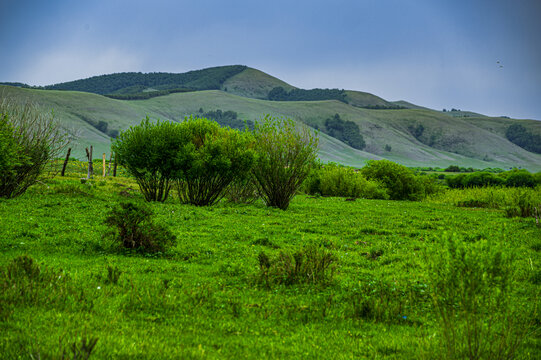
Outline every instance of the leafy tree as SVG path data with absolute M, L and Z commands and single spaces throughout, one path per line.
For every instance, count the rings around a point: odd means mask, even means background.
M 326 119 L 325 124 L 325 133 L 347 144 L 356 149 L 362 150 L 366 145 L 363 137 L 360 133 L 360 130 L 357 124 L 352 121 L 345 121 L 340 118 L 339 114 L 335 114 L 333 118 Z
M 261 196 L 267 205 L 285 210 L 287 209 L 291 200 L 311 170 L 317 157 L 318 138 L 306 127 L 297 128 L 291 119 L 281 119 L 273 118 L 268 115 L 256 124 L 253 132 L 257 146 L 258 159 L 252 170 L 256 185 Z
M 525 150 L 540 154 L 541 154 L 541 136 L 530 132 L 523 126 L 519 124 L 511 124 L 506 131 L 506 136 L 508 140 L 517 145 L 525 149 Z
M 0 197 L 11 198 L 21 195 L 32 185 L 36 183 L 43 173 L 48 162 L 57 157 L 69 141 L 69 138 L 54 119 L 53 114 L 45 114 L 32 103 L 18 104 L 5 99 L 0 102 Z
M 347 103 L 347 96 L 344 90 L 334 89 L 313 89 L 309 90 L 301 89 L 294 89 L 287 91 L 282 87 L 275 87 L 268 93 L 267 98 L 273 101 L 311 101 L 332 100 L 336 100 Z
M 253 138 L 251 133 L 220 127 L 216 122 L 203 118 L 190 118 L 177 125 L 187 137 L 181 146 L 181 150 L 177 156 L 178 164 L 176 175 L 179 195 L 182 202 L 189 203 L 200 206 L 211 205 L 223 198 L 228 186 L 237 179 L 247 177 L 255 159 L 255 152 L 253 148 Z
M 146 200 L 163 202 L 167 199 L 171 188 L 172 182 L 176 177 L 179 166 L 178 154 L 182 151 L 182 145 L 188 142 L 188 136 L 177 124 L 165 122 L 152 123 L 148 116 L 139 125 L 130 127 L 127 131 L 122 131 L 112 144 L 112 149 L 115 153 L 119 163 L 124 166 L 129 173 L 134 176 Z

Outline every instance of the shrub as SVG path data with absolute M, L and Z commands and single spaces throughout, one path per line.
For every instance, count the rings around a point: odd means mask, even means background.
M 332 163 L 313 169 L 305 183 L 304 187 L 307 193 L 314 195 L 319 194 L 323 196 L 339 196 L 343 197 L 356 198 L 360 197 L 374 199 L 388 199 L 387 191 L 384 186 L 377 182 L 368 180 L 360 173 L 351 168 L 341 166 L 336 164 Z
M 291 200 L 308 175 L 314 164 L 317 156 L 318 138 L 307 127 L 296 128 L 295 123 L 289 119 L 275 119 L 268 115 L 256 124 L 253 132 L 257 146 L 258 158 L 252 172 L 259 193 L 267 205 L 285 210 L 287 209 Z
M 256 201 L 259 197 L 256 186 L 252 177 L 248 176 L 250 177 L 241 178 L 234 181 L 230 184 L 226 191 L 226 195 L 225 196 L 228 201 L 235 203 L 239 203 L 250 204 Z
M 55 120 L 53 114 L 46 114 L 40 111 L 35 105 L 28 103 L 20 105 L 4 99 L 0 101 L 0 197 L 11 198 L 21 195 L 31 186 L 36 183 L 43 173 L 48 162 L 57 157 L 69 141 L 68 137 Z
M 434 313 L 438 320 L 442 351 L 437 350 L 442 358 L 451 359 L 465 358 L 474 359 L 509 359 L 513 357 L 526 331 L 522 325 L 518 310 L 513 308 L 512 289 L 513 269 L 511 259 L 486 241 L 469 244 L 446 235 L 444 251 L 439 246 L 427 256 L 429 281 Z
M 159 122 L 152 124 L 147 116 L 138 126 L 133 126 L 118 135 L 112 145 L 112 149 L 115 154 L 119 164 L 124 166 L 130 175 L 134 176 L 146 200 L 164 202 L 168 197 L 172 184 L 177 172 L 179 159 L 178 155 L 181 151 L 182 145 L 188 142 L 186 135 L 177 124 L 166 122 Z
M 234 180 L 246 178 L 255 160 L 255 153 L 253 149 L 253 138 L 250 132 L 242 132 L 228 128 L 221 128 L 218 123 L 202 118 L 194 119 L 190 117 L 178 126 L 186 136 L 186 142 L 182 144 L 181 150 L 177 156 L 178 161 L 177 176 L 177 187 L 180 199 L 183 202 L 200 206 L 211 205 L 224 197 L 227 188 Z
M 505 186 L 510 187 L 531 187 L 531 188 L 535 187 L 536 183 L 534 176 L 530 173 L 524 170 L 516 170 L 509 172 L 505 181 Z
M 367 179 L 379 181 L 385 185 L 389 193 L 390 199 L 395 200 L 420 200 L 424 195 L 424 190 L 422 185 L 413 172 L 404 166 L 398 164 L 387 160 L 372 160 L 360 171 Z
M 487 172 L 475 172 L 465 176 L 462 181 L 464 187 L 471 187 L 492 186 L 503 185 L 504 181 L 503 179 L 491 173 Z
M 260 270 L 260 281 L 264 282 L 268 288 L 272 284 L 279 284 L 290 285 L 302 283 L 321 284 L 326 284 L 332 281 L 334 273 L 334 268 L 337 258 L 330 252 L 320 247 L 312 246 L 308 246 L 292 254 L 284 252 L 280 252 L 276 258 L 270 259 L 263 251 L 259 254 L 258 258 Z
M 154 224 L 151 220 L 152 212 L 144 206 L 138 205 L 134 203 L 122 203 L 112 208 L 105 221 L 106 224 L 116 228 L 113 232 L 115 241 L 121 244 L 123 248 L 132 249 L 136 249 L 144 251 L 153 252 L 164 251 L 167 247 L 175 244 L 176 238 L 172 232 L 163 226 Z

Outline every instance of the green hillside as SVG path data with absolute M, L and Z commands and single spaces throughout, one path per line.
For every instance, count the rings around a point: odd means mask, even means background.
M 224 81 L 221 90 L 175 93 L 144 100 L 115 100 L 100 95 L 81 92 L 29 89 L 7 86 L 0 86 L 0 96 L 21 100 L 28 99 L 40 105 L 47 111 L 54 109 L 55 115 L 68 130 L 79 135 L 74 152 L 76 157 L 83 158 L 84 148 L 92 143 L 97 153 L 108 152 L 112 135 L 140 122 L 147 115 L 153 119 L 180 121 L 187 115 L 218 110 L 237 112 L 239 119 L 256 120 L 268 114 L 279 117 L 288 117 L 317 129 L 324 129 L 326 120 L 338 114 L 345 121 L 351 121 L 357 124 L 366 144 L 362 151 L 354 149 L 342 142 L 321 133 L 320 157 L 324 161 L 333 161 L 353 166 L 363 166 L 366 160 L 384 158 L 410 166 L 433 166 L 446 167 L 451 164 L 475 168 L 498 167 L 504 168 L 519 167 L 537 171 L 541 169 L 541 155 L 530 152 L 510 142 L 505 135 L 507 128 L 513 124 L 520 124 L 533 134 L 541 134 L 541 122 L 533 120 L 520 120 L 479 116 L 469 113 L 467 117 L 456 117 L 452 114 L 423 108 L 404 102 L 393 103 L 367 93 L 347 91 L 347 103 L 335 100 L 317 101 L 271 101 L 254 98 L 264 98 L 267 92 L 278 86 L 293 90 L 293 87 L 258 70 L 247 68 Z M 377 105 L 381 107 L 398 105 L 402 108 L 390 110 L 364 108 Z

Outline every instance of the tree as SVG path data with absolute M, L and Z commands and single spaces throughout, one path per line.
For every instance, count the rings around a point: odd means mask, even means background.
M 21 195 L 32 185 L 36 183 L 43 173 L 48 162 L 59 155 L 69 141 L 68 135 L 55 120 L 53 113 L 45 113 L 32 103 L 18 104 L 10 100 L 4 99 L 0 101 L 0 197 L 11 198 Z
M 267 205 L 285 210 L 287 209 L 291 200 L 302 183 L 308 175 L 317 157 L 318 137 L 306 127 L 297 128 L 291 119 L 273 118 L 269 115 L 260 121 L 256 122 L 253 134 L 257 145 L 258 159 L 252 170 L 256 185 L 261 196 Z

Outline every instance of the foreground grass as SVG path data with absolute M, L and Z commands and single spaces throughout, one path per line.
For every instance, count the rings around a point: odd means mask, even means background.
M 200 208 L 181 204 L 174 198 L 163 204 L 151 204 L 156 221 L 169 227 L 178 238 L 178 244 L 165 254 L 145 255 L 118 250 L 111 242 L 104 220 L 109 208 L 121 201 L 143 201 L 134 184 L 127 178 L 96 179 L 92 185 L 82 184 L 75 177 L 53 179 L 32 188 L 21 198 L 0 201 L 0 268 L 7 269 L 14 258 L 25 254 L 38 262 L 44 276 L 17 292 L 14 283 L 2 279 L 6 285 L 0 298 L 0 352 L 3 358 L 58 358 L 74 344 L 78 347 L 84 339 L 98 339 L 91 357 L 100 359 L 165 358 L 407 358 L 432 357 L 439 335 L 429 296 L 426 263 L 440 246 L 446 232 L 468 243 L 484 241 L 513 255 L 513 266 L 516 271 L 514 302 L 529 318 L 522 325 L 527 332 L 517 357 L 535 359 L 541 351 L 541 343 L 535 330 L 539 325 L 539 315 L 535 311 L 541 280 L 541 232 L 532 219 L 506 218 L 500 209 L 458 208 L 448 204 L 367 200 L 347 201 L 337 198 L 317 198 L 297 196 L 287 211 L 266 208 L 262 203 L 239 205 L 222 202 L 216 206 Z M 258 256 L 262 251 L 272 257 L 282 252 L 292 253 L 310 244 L 333 253 L 337 259 L 334 277 L 327 283 L 265 286 L 261 281 Z

